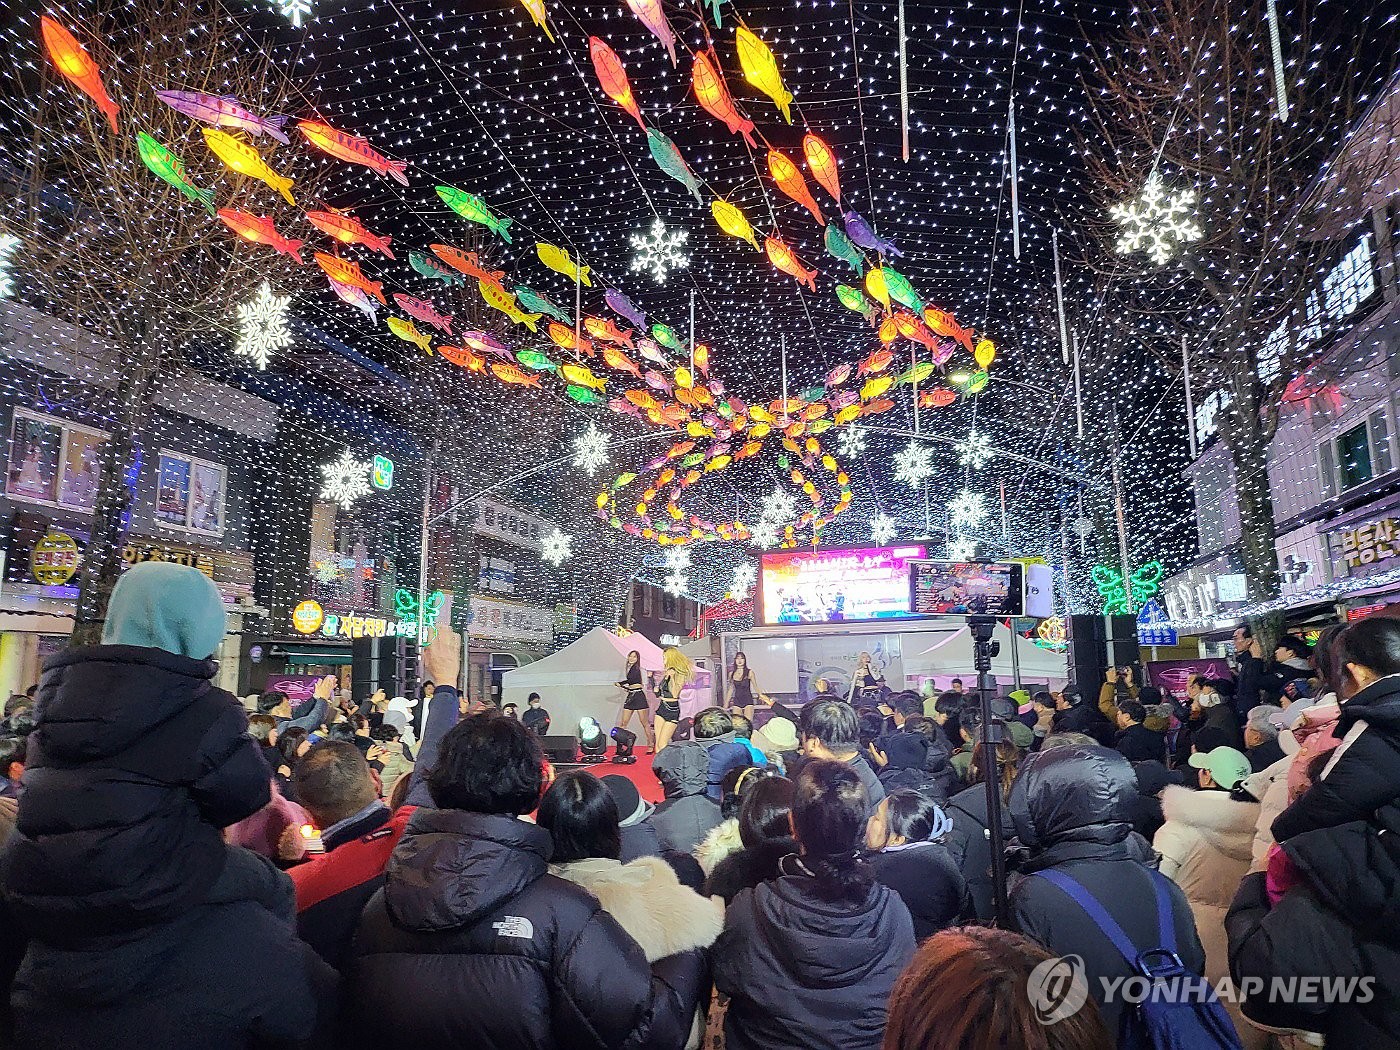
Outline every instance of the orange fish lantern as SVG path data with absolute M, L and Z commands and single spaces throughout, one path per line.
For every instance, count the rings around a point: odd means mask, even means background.
M 633 346 L 631 330 L 620 330 L 612 319 L 604 319 L 590 316 L 584 319 L 584 328 L 596 339 L 628 347 Z
M 757 440 L 753 440 L 748 442 L 734 453 L 735 460 L 749 458 L 761 450 L 764 442 Z
M 695 96 L 702 108 L 726 125 L 731 133 L 742 134 L 751 148 L 758 148 L 753 136 L 754 122 L 740 116 L 729 93 L 726 83 L 715 65 L 704 52 L 696 52 L 692 72 L 692 85 Z
M 444 345 L 440 345 L 437 349 L 440 356 L 452 364 L 473 372 L 483 372 L 486 366 L 485 356 L 467 348 Z
M 563 349 L 583 353 L 590 357 L 594 357 L 596 352 L 594 346 L 589 340 L 577 337 L 573 328 L 556 322 L 550 322 L 547 328 L 547 333 L 552 341 Z
M 358 263 L 338 258 L 318 251 L 313 257 L 316 262 L 330 278 L 342 284 L 350 285 L 377 299 L 382 305 L 387 303 L 382 291 L 382 283 L 372 281 L 365 277 L 361 271 Z
M 878 332 L 878 337 L 880 342 L 887 345 L 893 342 L 900 334 L 898 325 L 894 317 L 887 317 L 880 325 Z
M 504 272 L 488 270 L 481 265 L 474 251 L 463 251 L 452 246 L 440 244 L 431 244 L 430 249 L 441 260 L 459 271 L 480 281 L 500 286 L 505 276 Z
M 635 389 L 624 392 L 624 397 L 634 405 L 643 410 L 660 414 L 660 406 L 653 396 L 647 391 L 643 389 Z
M 798 421 L 789 425 L 784 432 L 789 438 L 796 438 L 801 436 L 806 432 L 807 426 L 805 422 Z
M 787 156 L 771 148 L 768 153 L 768 166 L 771 177 L 783 193 L 810 211 L 818 223 L 826 224 L 817 203 L 810 192 L 799 168 Z
M 945 387 L 938 387 L 931 390 L 925 391 L 920 394 L 919 401 L 920 407 L 929 408 L 943 408 L 955 403 L 958 397 L 956 392 Z
M 603 360 L 611 367 L 620 371 L 628 372 L 640 380 L 642 376 L 638 365 L 619 349 L 613 346 L 604 346 L 602 350 Z
M 278 231 L 270 217 L 262 217 L 227 208 L 220 208 L 216 214 L 219 219 L 235 233 L 247 240 L 272 247 L 276 252 L 290 256 L 300 265 L 304 262 L 300 250 L 304 242 L 300 240 L 287 238 Z
M 829 406 L 824 402 L 816 402 L 807 406 L 802 412 L 802 416 L 803 420 L 809 423 L 819 419 L 826 414 Z
M 865 404 L 861 413 L 864 417 L 882 413 L 891 409 L 895 406 L 895 402 L 888 398 L 881 398 Z
M 818 271 L 805 269 L 795 254 L 782 240 L 770 235 L 765 237 L 765 249 L 771 263 L 776 269 L 793 277 L 815 292 L 815 281 Z
M 102 82 L 99 67 L 74 36 L 65 28 L 46 14 L 40 17 L 41 34 L 49 57 L 61 75 L 90 98 L 107 118 L 114 135 L 118 133 L 117 117 L 120 109 L 108 94 Z
M 491 371 L 504 383 L 532 387 L 539 387 L 539 377 L 525 372 L 513 365 L 494 362 L 490 364 Z
M 875 375 L 887 369 L 893 361 L 894 357 L 893 353 L 885 348 L 874 352 L 861 362 L 858 369 L 858 375 Z
M 590 53 L 599 82 L 605 94 L 617 105 L 636 120 L 644 132 L 646 127 L 634 96 L 624 67 L 619 57 L 606 42 L 596 37 L 589 37 Z
M 838 166 L 835 154 L 827 144 L 813 133 L 809 132 L 804 135 L 803 146 L 809 169 L 817 181 L 829 192 L 839 205 L 841 197 Z
M 690 408 L 698 408 L 699 406 L 691 390 L 680 388 L 675 391 L 675 396 L 678 402 Z
M 938 335 L 957 341 L 971 352 L 973 348 L 972 339 L 972 333 L 960 326 L 950 313 L 928 305 L 924 311 L 924 321 L 931 330 Z
M 703 385 L 698 385 L 693 388 L 691 392 L 699 407 L 707 407 L 714 405 L 714 397 L 708 388 Z

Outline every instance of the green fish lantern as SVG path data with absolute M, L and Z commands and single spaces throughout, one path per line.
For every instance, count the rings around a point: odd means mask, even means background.
M 969 378 L 965 389 L 965 393 L 971 395 L 977 394 L 984 390 L 989 381 L 989 373 L 983 369 L 973 373 Z
M 824 240 L 825 248 L 828 254 L 850 266 L 858 276 L 864 273 L 865 264 L 863 256 L 855 246 L 835 224 L 827 224 Z
M 931 376 L 935 369 L 935 365 L 927 360 L 919 363 L 909 370 L 898 376 L 896 384 L 918 384 L 923 382 Z
M 618 476 L 613 482 L 612 487 L 615 491 L 628 485 L 638 477 L 637 473 L 627 472 Z
M 910 281 L 902 275 L 888 266 L 882 268 L 886 288 L 891 299 L 896 301 L 918 314 L 922 312 L 925 304 L 916 293 Z
M 664 324 L 658 323 L 653 325 L 651 331 L 652 337 L 657 343 L 670 349 L 679 352 L 684 350 L 684 346 L 671 328 Z
M 545 354 L 539 351 L 526 349 L 516 352 L 516 359 L 521 365 L 536 371 L 553 371 L 557 369 L 557 365 Z
M 159 178 L 194 202 L 203 204 L 211 216 L 216 214 L 213 190 L 200 190 L 189 181 L 183 162 L 176 155 L 145 132 L 139 132 L 137 136 L 140 157 L 148 169 Z
M 606 398 L 595 391 L 582 386 L 568 385 L 566 392 L 567 396 L 582 405 L 597 405 L 605 403 Z
M 647 135 L 651 155 L 663 172 L 686 187 L 694 196 L 698 204 L 703 202 L 698 181 L 675 145 L 667 136 L 653 128 L 648 128 Z
M 514 292 L 518 302 L 529 312 L 535 312 L 544 314 L 561 323 L 569 326 L 573 326 L 573 320 L 546 296 L 539 294 L 527 286 L 520 285 L 514 287 Z
M 851 310 L 864 316 L 868 321 L 873 320 L 877 307 L 868 301 L 860 290 L 847 285 L 842 284 L 837 286 L 836 290 L 838 298 L 842 305 Z
M 445 204 L 463 219 L 485 226 L 508 243 L 513 243 L 509 230 L 513 220 L 496 215 L 479 197 L 456 188 L 440 185 L 435 190 Z
M 465 284 L 465 276 L 447 267 L 432 256 L 416 251 L 411 251 L 409 257 L 410 264 L 415 271 L 424 277 L 440 281 L 449 287 Z

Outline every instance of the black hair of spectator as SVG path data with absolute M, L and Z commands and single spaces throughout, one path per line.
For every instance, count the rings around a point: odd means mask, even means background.
M 861 901 L 868 893 L 873 877 L 862 857 L 868 795 L 858 775 L 844 762 L 820 759 L 811 759 L 803 763 L 796 782 L 792 814 L 793 833 L 799 844 L 802 863 L 813 876 L 817 895 L 829 901 Z
M 257 713 L 269 713 L 288 699 L 287 693 L 275 690 L 268 690 L 260 694 L 257 701 Z
M 895 694 L 889 699 L 889 704 L 895 712 L 905 718 L 923 714 L 923 699 L 918 693 L 911 690 L 906 690 Z
M 1117 702 L 1117 708 L 1120 712 L 1128 717 L 1129 721 L 1136 724 L 1145 722 L 1146 712 L 1144 705 L 1139 701 L 1128 699 Z
M 486 814 L 524 815 L 537 807 L 541 797 L 544 757 L 538 737 L 519 722 L 485 712 L 463 718 L 443 738 L 436 763 L 425 779 L 436 807 Z
M 828 750 L 838 754 L 857 750 L 860 743 L 860 723 L 854 708 L 849 704 L 840 700 L 808 701 L 802 708 L 799 718 L 799 732 L 802 737 L 815 740 Z
M 719 737 L 732 731 L 733 723 L 730 713 L 719 707 L 711 707 L 698 712 L 694 719 L 694 734 L 697 739 L 711 739 Z
M 585 770 L 573 770 L 560 775 L 545 793 L 536 816 L 537 824 L 549 832 L 553 843 L 552 862 L 557 864 L 591 858 L 618 859 L 621 853 L 620 820 L 615 800 L 601 780 Z

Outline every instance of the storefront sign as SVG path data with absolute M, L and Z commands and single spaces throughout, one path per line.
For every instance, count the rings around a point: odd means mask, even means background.
M 215 563 L 211 555 L 191 549 L 134 540 L 126 544 L 123 550 L 123 559 L 125 567 L 130 567 L 143 562 L 152 561 L 168 562 L 196 568 L 213 579 Z
M 473 528 L 475 533 L 534 551 L 539 551 L 541 544 L 541 539 L 553 526 L 540 517 L 484 497 L 475 502 L 476 520 Z
M 1345 619 L 1348 623 L 1365 618 L 1375 613 L 1382 611 L 1387 607 L 1386 603 L 1378 603 L 1359 606 L 1348 608 L 1345 612 Z
M 49 586 L 65 584 L 74 576 L 83 558 L 75 540 L 64 532 L 48 531 L 35 545 L 30 556 L 31 575 L 38 583 Z
M 554 631 L 554 609 L 477 595 L 472 595 L 469 604 L 468 632 L 471 637 L 543 643 L 552 642 Z
M 1169 627 L 1170 619 L 1158 599 L 1150 599 L 1139 611 L 1136 620 L 1136 631 L 1140 645 L 1151 646 L 1175 646 L 1178 642 L 1178 633 Z
M 1340 550 L 1342 561 L 1349 573 L 1377 563 L 1395 558 L 1397 554 L 1397 524 L 1394 518 L 1385 518 L 1334 534 L 1340 542 Z
M 1199 675 L 1207 679 L 1228 679 L 1231 675 L 1229 664 L 1225 659 L 1199 659 L 1170 661 L 1149 662 L 1145 665 L 1150 684 L 1158 688 L 1165 698 L 1184 703 L 1188 701 L 1187 684 L 1193 676 Z
M 513 594 L 515 589 L 516 567 L 515 563 L 507 559 L 481 554 L 478 584 L 478 589 L 503 594 Z
M 291 617 L 294 629 L 303 634 L 313 634 L 321 628 L 325 618 L 323 609 L 320 604 L 312 600 L 306 600 L 299 603 L 293 610 Z
M 1243 563 L 1239 554 L 1233 551 L 1186 570 L 1168 579 L 1161 587 L 1160 594 L 1171 620 L 1193 620 L 1228 614 L 1234 608 L 1246 605 L 1246 598 L 1240 591 L 1236 581 L 1230 578 L 1243 574 Z M 1221 588 L 1222 577 L 1226 582 Z
M 374 487 L 381 490 L 387 490 L 391 489 L 393 482 L 394 465 L 392 460 L 384 456 L 376 455 L 373 460 L 371 475 L 371 482 Z

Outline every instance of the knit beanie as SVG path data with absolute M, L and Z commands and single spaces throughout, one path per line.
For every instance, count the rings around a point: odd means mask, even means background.
M 199 660 L 210 658 L 217 652 L 226 632 L 226 613 L 222 597 L 212 580 L 197 568 L 152 561 L 136 564 L 120 577 L 111 595 L 102 639 L 104 644 L 154 648 Z

